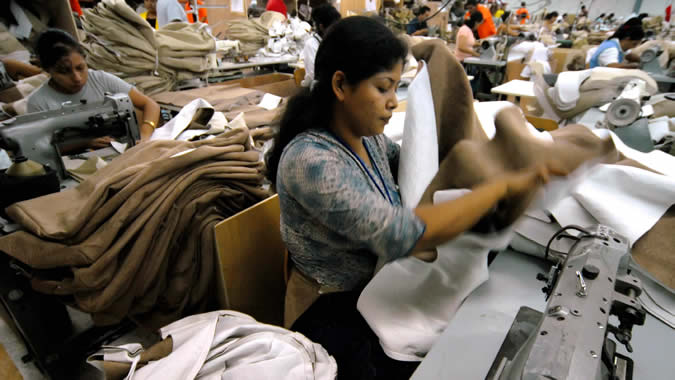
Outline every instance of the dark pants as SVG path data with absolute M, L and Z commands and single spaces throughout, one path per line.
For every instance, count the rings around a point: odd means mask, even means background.
M 293 324 L 292 329 L 301 333 L 311 340 L 322 345 L 336 360 L 338 367 L 338 380 L 393 379 L 409 379 L 420 362 L 407 362 L 397 361 L 388 357 L 383 351 L 376 336 L 356 308 L 359 292 L 343 292 L 323 295 Z

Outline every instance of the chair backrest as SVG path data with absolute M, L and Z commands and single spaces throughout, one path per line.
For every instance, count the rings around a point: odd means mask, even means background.
M 285 247 L 280 235 L 280 209 L 278 196 L 276 194 L 238 213 L 216 225 L 215 236 L 219 267 L 218 276 L 220 291 L 219 297 L 222 308 L 238 311 L 248 314 L 262 322 L 278 325 L 282 326 L 285 290 Z

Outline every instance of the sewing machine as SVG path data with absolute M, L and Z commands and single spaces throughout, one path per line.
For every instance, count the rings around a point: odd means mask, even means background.
M 584 230 L 580 236 L 563 235 L 578 240 L 566 256 L 560 258 L 547 274 L 540 273 L 536 278 L 546 283 L 543 289 L 548 301 L 543 314 L 527 307 L 520 309 L 486 377 L 491 380 L 538 379 L 576 379 L 609 380 L 632 379 L 632 359 L 616 353 L 616 343 L 609 339 L 609 333 L 631 353 L 632 326 L 644 324 L 646 315 L 637 298 L 642 290 L 640 280 L 629 273 L 628 266 L 630 249 L 626 239 L 605 226 L 600 225 L 591 230 Z M 610 316 L 618 317 L 618 326 L 611 324 Z
M 58 110 L 28 114 L 0 122 L 0 147 L 12 153 L 16 156 L 24 156 L 29 159 L 48 166 L 57 171 L 60 178 L 65 179 L 67 175 L 65 167 L 61 159 L 61 145 L 76 142 L 84 142 L 90 139 L 103 136 L 126 137 L 132 145 L 141 138 L 133 104 L 126 94 L 106 95 L 103 102 L 74 104 L 64 104 L 62 108 Z
M 644 71 L 654 74 L 663 75 L 668 75 L 667 70 L 664 70 L 661 66 L 658 58 L 663 52 L 660 46 L 656 45 L 648 49 L 645 49 L 640 56 L 640 68 Z
M 479 52 L 481 53 L 479 59 L 489 61 L 495 61 L 501 59 L 505 45 L 506 40 L 498 37 L 490 37 L 481 41 Z

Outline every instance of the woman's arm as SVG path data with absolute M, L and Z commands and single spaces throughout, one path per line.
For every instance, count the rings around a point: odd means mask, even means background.
M 158 104 L 153 100 L 140 92 L 133 87 L 128 94 L 134 106 L 143 110 L 143 116 L 144 120 L 140 121 L 140 127 L 141 142 L 149 139 L 157 125 L 159 120 L 160 108 Z
M 474 56 L 480 56 L 480 54 L 476 52 L 473 48 L 473 46 L 470 41 L 469 37 L 465 35 L 459 35 L 457 39 L 457 46 L 458 50 L 464 53 L 473 55 Z
M 2 59 L 2 64 L 3 63 L 8 74 L 12 79 L 16 81 L 24 78 L 33 76 L 41 73 L 42 71 L 39 67 L 19 61 L 12 59 Z
M 456 237 L 476 224 L 499 200 L 529 191 L 548 181 L 549 174 L 560 175 L 566 174 L 561 170 L 549 165 L 543 165 L 508 174 L 503 177 L 476 187 L 472 192 L 454 200 L 434 205 L 426 205 L 418 207 L 413 211 L 426 225 L 426 230 L 414 248 L 413 252 L 433 249 L 437 246 Z

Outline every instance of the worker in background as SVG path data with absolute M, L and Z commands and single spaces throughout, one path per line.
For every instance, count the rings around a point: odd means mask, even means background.
M 553 27 L 559 14 L 555 11 L 549 13 L 544 16 L 544 20 L 540 29 L 539 30 L 538 34 L 540 38 L 544 35 L 549 35 L 553 38 Z
M 153 29 L 158 29 L 157 16 L 157 0 L 144 0 L 144 7 L 147 11 L 140 13 L 141 17 L 146 20 Z
M 590 68 L 601 66 L 620 68 L 639 68 L 639 58 L 633 54 L 626 54 L 629 50 L 638 46 L 641 42 L 645 35 L 641 26 L 630 24 L 624 24 L 608 39 L 603 42 L 597 49 L 592 56 L 590 62 Z
M 525 24 L 527 20 L 531 19 L 530 18 L 529 12 L 526 7 L 526 3 L 525 2 L 521 2 L 521 8 L 515 11 L 516 17 L 520 20 L 520 24 Z
M 475 10 L 471 14 L 469 20 L 465 20 L 464 24 L 459 29 L 457 33 L 456 40 L 455 56 L 459 61 L 463 61 L 465 58 L 472 57 L 479 57 L 480 55 L 475 49 L 477 44 L 474 33 L 483 21 L 483 17 L 481 13 Z
M 502 19 L 502 15 L 503 15 L 505 11 L 505 7 L 503 3 L 499 3 L 501 4 L 498 4 L 498 8 L 494 15 L 494 17 L 498 19 Z
M 419 362 L 395 361 L 385 354 L 376 335 L 357 309 L 357 300 L 365 285 L 372 279 L 378 259 L 387 262 L 410 256 L 429 261 L 435 259 L 426 252 L 468 230 L 504 198 L 524 194 L 546 182 L 552 170 L 544 165 L 494 178 L 473 188 L 470 193 L 452 201 L 410 208 L 402 205 L 395 175 L 401 148 L 382 133 L 398 104 L 396 92 L 408 52 L 406 44 L 382 23 L 369 17 L 353 16 L 340 20 L 329 29 L 318 50 L 316 60 L 316 85 L 290 98 L 281 118 L 280 129 L 272 149 L 266 157 L 267 175 L 279 195 L 281 217 L 280 230 L 292 265 L 286 293 L 285 324 L 322 346 L 335 358 L 339 369 L 338 380 L 367 379 L 409 379 Z
M 72 12 L 77 14 L 78 16 L 82 16 L 83 14 L 81 7 L 79 3 L 79 0 L 69 0 Z
M 477 0 L 467 0 L 465 7 L 467 11 L 465 15 L 465 19 L 469 19 L 471 14 L 474 10 L 478 10 L 482 14 L 484 21 L 477 29 L 479 39 L 483 39 L 491 36 L 496 34 L 496 28 L 491 16 L 491 14 L 488 8 L 482 5 L 477 3 Z
M 428 6 L 422 6 L 417 10 L 416 17 L 411 20 L 406 26 L 407 34 L 414 36 L 424 36 L 428 34 L 428 26 L 426 22 L 432 12 Z
M 140 125 L 141 140 L 146 140 L 150 137 L 157 125 L 159 118 L 160 108 L 157 103 L 137 90 L 132 86 L 114 75 L 102 71 L 90 70 L 85 60 L 85 52 L 82 46 L 67 32 L 57 29 L 49 29 L 38 37 L 35 49 L 43 70 L 50 74 L 50 79 L 30 95 L 27 100 L 27 109 L 28 113 L 60 109 L 64 103 L 78 104 L 83 100 L 90 102 L 102 102 L 106 93 L 122 93 L 127 94 L 135 107 L 143 111 L 143 120 Z M 102 137 L 91 140 L 86 147 L 93 148 L 104 148 L 113 140 L 109 137 Z
M 185 8 L 184 8 L 187 15 L 188 23 L 194 23 L 194 12 L 191 6 L 191 0 L 180 0 L 184 2 Z M 203 8 L 199 8 L 198 13 L 199 18 L 199 22 L 204 23 L 208 23 L 208 18 L 207 9 Z M 198 6 L 204 5 L 203 0 L 196 0 Z
M 511 22 L 512 15 L 510 11 L 506 11 L 501 15 L 502 21 L 497 30 L 497 35 L 502 36 L 504 35 L 516 37 L 520 35 L 521 27 L 517 24 L 512 24 Z
M 267 3 L 266 7 L 266 11 L 275 11 L 282 14 L 287 17 L 287 8 L 284 2 L 284 0 L 269 0 Z
M 161 27 L 171 22 L 187 22 L 187 15 L 182 4 L 177 0 L 157 0 L 156 10 L 157 16 L 157 26 Z
M 582 5 L 578 16 L 579 18 L 584 17 L 588 17 L 588 10 L 587 10 L 585 5 Z
M 302 86 L 309 87 L 314 79 L 314 67 L 315 57 L 321 41 L 328 27 L 341 19 L 341 15 L 333 5 L 327 3 L 318 6 L 312 10 L 311 16 L 311 20 L 315 30 L 305 42 L 302 55 L 305 68 L 305 76 L 302 82 Z

